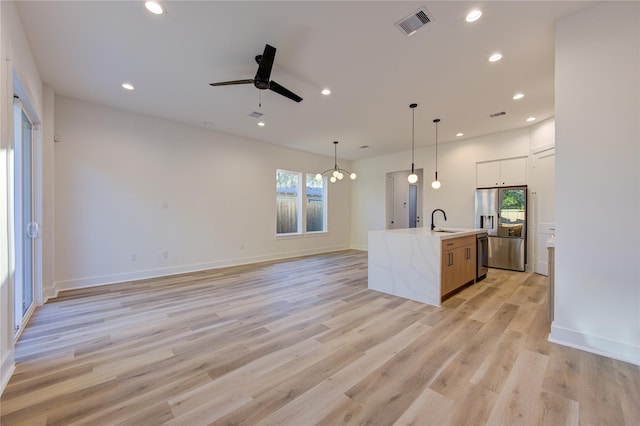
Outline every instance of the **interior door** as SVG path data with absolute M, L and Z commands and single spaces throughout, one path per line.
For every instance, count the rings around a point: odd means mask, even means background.
M 417 214 L 417 205 L 418 189 L 417 185 L 410 184 L 409 187 L 409 228 L 416 228 L 418 219 Z
M 555 205 L 555 148 L 550 148 L 534 154 L 533 170 L 535 187 L 533 194 L 534 211 L 536 228 L 534 246 L 536 260 L 535 261 L 534 272 L 544 275 L 548 275 L 549 269 L 546 242 L 555 232 L 555 221 L 554 217 Z
M 386 229 L 395 229 L 394 210 L 394 202 L 395 198 L 394 191 L 394 178 L 391 174 L 387 174 L 386 181 Z

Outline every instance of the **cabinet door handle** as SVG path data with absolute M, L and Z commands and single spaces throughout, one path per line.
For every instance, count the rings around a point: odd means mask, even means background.
M 453 264 L 453 253 L 448 253 L 448 266 L 452 266 Z

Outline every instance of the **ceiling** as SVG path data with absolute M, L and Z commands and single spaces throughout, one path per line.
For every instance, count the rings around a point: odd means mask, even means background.
M 554 21 L 589 6 L 590 2 L 496 1 L 463 2 L 459 1 L 282 1 L 163 1 L 166 13 L 154 16 L 145 9 L 143 1 L 18 1 L 17 8 L 43 81 L 63 96 L 333 157 L 333 140 L 339 140 L 338 156 L 352 161 L 411 149 L 412 112 L 408 105 L 415 102 L 415 147 L 435 144 L 434 118 L 441 118 L 437 135 L 440 143 L 529 126 L 554 115 Z M 211 87 L 211 82 L 254 78 L 258 66 L 253 58 L 262 52 L 266 43 L 277 48 L 271 78 L 305 99 L 298 104 L 269 90 L 261 91 L 252 85 Z M 425 6 L 432 20 L 409 38 L 394 24 Z M 465 15 L 474 8 L 480 8 L 484 15 L 474 23 L 465 22 Z M 261 112 L 266 126 L 259 128 L 251 112 Z M 494 52 L 502 52 L 503 60 L 491 64 L 487 57 Z M 133 92 L 121 88 L 123 81 L 135 85 Z M 511 99 L 517 91 L 526 94 L 520 101 Z M 320 93 L 325 86 L 333 92 L 328 97 Z M 491 113 L 506 112 L 503 116 L 490 118 Z M 531 116 L 537 119 L 533 123 L 524 121 Z

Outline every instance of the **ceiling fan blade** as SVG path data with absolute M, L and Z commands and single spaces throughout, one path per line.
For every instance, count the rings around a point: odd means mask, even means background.
M 259 81 L 268 82 L 269 80 L 276 52 L 276 48 L 267 44 L 266 43 L 265 48 L 260 60 L 258 69 L 254 80 Z
M 271 80 L 269 89 L 298 103 L 302 101 L 304 99 L 287 89 L 282 86 L 276 82 L 272 80 Z
M 253 84 L 255 80 L 251 79 L 246 79 L 242 80 L 238 80 L 222 82 L 214 83 L 210 83 L 210 86 L 221 86 L 232 85 L 249 84 Z

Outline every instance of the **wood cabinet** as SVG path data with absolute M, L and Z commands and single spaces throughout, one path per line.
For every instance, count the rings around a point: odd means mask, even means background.
M 441 240 L 442 241 L 441 268 L 441 295 L 443 296 L 450 293 L 464 285 L 475 280 L 476 268 L 476 235 Z
M 499 186 L 505 186 L 522 185 L 526 184 L 527 157 L 519 157 L 515 158 L 477 163 L 476 164 L 476 185 L 478 188 Z

